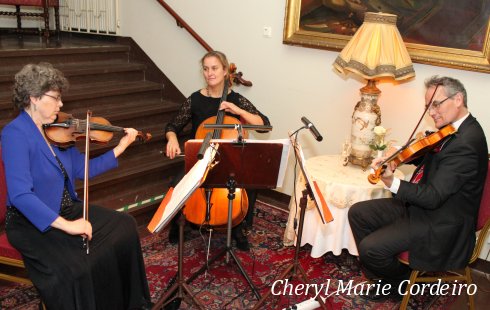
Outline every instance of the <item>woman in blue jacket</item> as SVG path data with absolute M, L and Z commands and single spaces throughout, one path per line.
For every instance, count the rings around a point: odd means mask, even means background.
M 75 191 L 74 181 L 84 177 L 84 155 L 75 147 L 61 149 L 49 143 L 42 128 L 43 124 L 52 123 L 63 105 L 61 95 L 68 86 L 68 82 L 60 71 L 45 63 L 27 65 L 15 75 L 13 94 L 14 105 L 21 113 L 3 129 L 1 139 L 2 153 L 5 169 L 8 193 L 6 229 L 9 242 L 21 253 L 30 278 L 38 290 L 47 309 L 143 309 L 149 306 L 150 297 L 135 220 L 129 215 L 97 206 L 90 206 L 89 222 L 82 218 L 83 206 Z M 114 149 L 89 161 L 89 176 L 93 177 L 118 166 L 117 158 L 135 139 L 138 131 L 126 127 L 125 134 Z M 90 240 L 90 254 L 83 249 L 81 236 Z

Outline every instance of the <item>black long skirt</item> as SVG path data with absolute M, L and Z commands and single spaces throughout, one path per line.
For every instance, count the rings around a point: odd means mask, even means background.
M 27 219 L 15 209 L 8 211 L 8 218 L 6 229 L 9 242 L 21 253 L 30 278 L 39 292 L 43 301 L 48 309 L 139 309 L 148 307 L 150 303 L 150 298 L 140 243 L 135 220 L 130 216 L 124 213 L 95 206 L 90 206 L 89 217 L 93 230 L 93 237 L 89 244 L 89 255 L 82 246 L 82 238 L 78 236 L 72 236 L 60 230 L 52 228 L 45 232 L 41 232 Z M 71 220 L 82 217 L 82 203 L 75 203 L 69 213 L 65 218 Z

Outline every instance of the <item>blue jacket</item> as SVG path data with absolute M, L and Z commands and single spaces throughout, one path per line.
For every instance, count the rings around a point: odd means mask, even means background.
M 1 138 L 2 153 L 5 169 L 9 206 L 14 206 L 23 214 L 41 231 L 46 231 L 57 217 L 59 213 L 64 185 L 64 177 L 60 167 L 40 132 L 31 118 L 26 112 L 22 111 L 17 118 L 4 127 Z M 70 147 L 65 152 L 53 146 L 53 150 L 66 169 L 69 179 L 68 189 L 72 199 L 79 200 L 74 189 L 74 180 L 84 178 L 84 154 L 80 153 L 76 147 Z M 89 178 L 93 177 L 118 166 L 118 162 L 112 150 L 89 161 Z

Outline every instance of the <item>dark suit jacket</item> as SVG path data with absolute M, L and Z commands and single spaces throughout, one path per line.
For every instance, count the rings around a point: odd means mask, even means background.
M 488 150 L 485 135 L 480 125 L 473 116 L 469 115 L 460 126 L 457 132 L 449 138 L 440 152 L 427 154 L 423 160 L 424 166 L 424 175 L 418 184 L 402 181 L 396 197 L 405 201 L 408 206 L 410 221 L 410 266 L 415 269 L 429 271 L 457 269 L 462 268 L 467 265 L 475 244 L 475 230 L 479 206 L 488 167 Z
M 14 206 L 28 218 L 39 230 L 43 231 L 49 228 L 51 223 L 57 218 L 59 213 L 64 185 L 64 177 L 60 167 L 40 132 L 28 114 L 24 111 L 16 118 L 2 129 L 2 155 L 4 163 L 8 195 L 8 205 Z M 78 200 L 73 184 L 75 179 L 84 179 L 84 155 L 80 153 L 76 147 L 70 147 L 64 152 L 53 146 L 54 151 L 66 170 L 69 177 L 68 189 L 72 198 Z M 89 161 L 89 177 L 93 177 L 110 169 L 117 167 L 118 162 L 112 150 Z

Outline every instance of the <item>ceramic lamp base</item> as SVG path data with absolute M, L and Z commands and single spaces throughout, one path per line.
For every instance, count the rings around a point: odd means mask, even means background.
M 373 131 L 374 127 L 381 124 L 381 114 L 380 109 L 377 103 L 379 95 L 381 92 L 375 85 L 375 80 L 368 80 L 367 85 L 361 89 L 361 100 L 356 105 L 352 116 L 351 137 L 352 148 L 349 160 L 352 164 L 362 166 L 364 170 L 372 162 L 372 151 L 369 145 L 373 143 L 375 136 Z
M 353 155 L 350 155 L 349 158 L 349 162 L 352 164 L 356 165 L 361 166 L 364 171 L 368 168 L 372 161 L 372 157 L 366 158 L 361 157 L 357 157 Z

